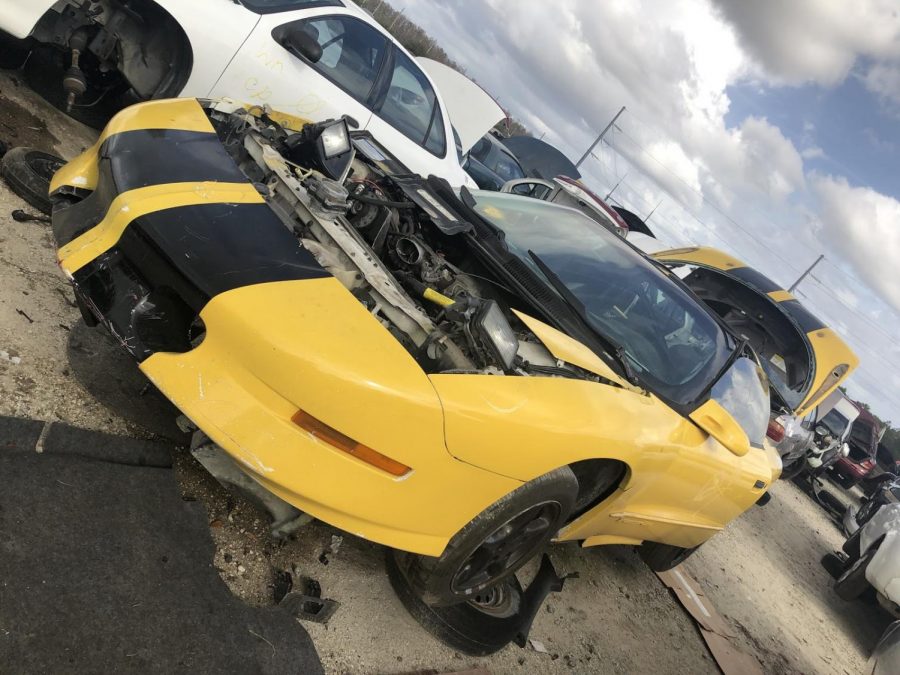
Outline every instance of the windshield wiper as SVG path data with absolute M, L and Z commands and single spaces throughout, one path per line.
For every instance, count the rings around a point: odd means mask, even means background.
M 718 370 L 716 374 L 707 384 L 694 401 L 701 399 L 706 396 L 725 373 L 728 371 L 738 358 L 744 355 L 749 345 L 749 341 L 743 337 L 731 335 L 735 342 L 735 347 L 720 369 Z
M 623 347 L 619 345 L 613 340 L 595 329 L 588 318 L 585 306 L 570 290 L 549 266 L 532 250 L 528 250 L 529 255 L 553 288 L 587 328 L 605 344 L 607 353 L 613 356 L 620 367 L 626 379 L 635 386 L 641 386 L 640 381 L 631 364 Z

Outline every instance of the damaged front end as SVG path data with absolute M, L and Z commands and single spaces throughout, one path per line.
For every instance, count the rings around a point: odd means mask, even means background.
M 53 221 L 60 266 L 71 281 L 86 322 L 106 327 L 137 360 L 143 372 L 211 440 L 203 446 L 223 449 L 257 484 L 292 506 L 354 533 L 406 550 L 435 555 L 470 518 L 520 483 L 454 459 L 446 449 L 441 403 L 427 375 L 452 373 L 554 376 L 608 382 L 616 377 L 599 359 L 562 361 L 534 333 L 543 325 L 510 309 L 516 298 L 471 251 L 471 225 L 446 181 L 412 175 L 366 132 L 351 132 L 345 120 L 313 124 L 225 101 L 176 100 L 146 103 L 123 111 L 107 127 L 96 146 L 61 170 L 52 183 Z M 295 519 L 282 509 L 281 525 Z M 326 477 L 341 476 L 340 490 Z M 459 508 L 439 507 L 452 499 Z M 465 495 L 453 486 L 469 485 Z

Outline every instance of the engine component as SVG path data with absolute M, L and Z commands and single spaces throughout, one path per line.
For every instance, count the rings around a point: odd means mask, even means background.
M 313 198 L 311 206 L 316 213 L 324 217 L 333 217 L 338 214 L 346 213 L 349 207 L 348 202 L 348 190 L 338 182 L 324 178 L 322 179 L 310 179 L 307 183 L 308 192 Z
M 63 79 L 63 88 L 67 95 L 66 104 L 66 113 L 70 112 L 77 98 L 83 95 L 87 90 L 87 82 L 84 74 L 79 65 L 81 54 L 87 46 L 88 42 L 87 28 L 82 27 L 75 31 L 69 41 L 69 46 L 71 50 L 71 64 Z

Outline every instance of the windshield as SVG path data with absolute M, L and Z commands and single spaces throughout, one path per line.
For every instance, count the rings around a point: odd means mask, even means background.
M 270 13 L 315 7 L 336 6 L 340 7 L 345 5 L 339 0 L 240 0 L 240 3 L 255 12 L 263 14 Z
M 507 247 L 541 278 L 545 278 L 528 251 L 533 251 L 583 305 L 586 320 L 596 332 L 622 347 L 636 375 L 649 388 L 668 400 L 681 405 L 691 404 L 707 391 L 727 360 L 733 347 L 730 339 L 696 299 L 640 254 L 607 229 L 578 211 L 537 200 L 499 193 L 476 192 L 476 212 L 504 232 Z
M 738 423 L 745 432 L 754 447 L 762 447 L 770 417 L 770 404 L 768 383 L 762 370 L 755 360 L 742 356 L 733 363 L 712 388 L 710 398 L 717 401 Z
M 488 138 L 484 138 L 472 149 L 471 154 L 490 170 L 505 181 L 524 178 L 525 175 L 515 158 L 509 153 L 497 142 L 493 142 Z
M 847 428 L 849 420 L 836 410 L 834 408 L 821 419 L 818 424 L 825 426 L 829 433 L 836 438 L 841 438 Z
M 876 436 L 874 426 L 866 420 L 860 420 L 855 422 L 851 430 L 848 440 L 852 446 L 860 449 L 869 455 L 874 455 L 876 444 Z

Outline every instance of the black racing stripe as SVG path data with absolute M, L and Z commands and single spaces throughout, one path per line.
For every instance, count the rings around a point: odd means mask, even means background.
M 126 257 L 135 261 L 142 255 L 144 247 L 153 247 L 166 260 L 173 270 L 184 276 L 191 285 L 208 298 L 239 287 L 262 283 L 328 277 L 326 272 L 266 204 L 206 204 L 173 208 L 148 214 L 137 219 L 128 226 L 119 244 Z
M 125 230 L 117 245 L 74 273 L 75 286 L 80 297 L 123 342 L 128 350 L 140 361 L 159 351 L 183 352 L 189 350 L 188 336 L 190 323 L 212 297 L 238 287 L 271 282 L 326 278 L 330 276 L 265 204 L 207 204 L 167 209 L 137 218 Z
M 113 135 L 105 141 L 100 151 L 101 163 L 109 163 L 110 173 L 118 193 L 147 186 L 183 182 L 217 181 L 222 182 L 246 182 L 246 178 L 224 148 L 216 134 L 181 130 L 150 130 L 129 131 Z
M 790 300 L 778 303 L 778 304 L 784 311 L 790 315 L 803 331 L 806 334 L 817 331 L 827 327 L 822 321 L 812 314 L 797 300 Z
M 99 153 L 98 164 L 99 177 L 97 188 L 88 197 L 73 205 L 61 204 L 54 212 L 52 226 L 58 247 L 64 246 L 80 235 L 98 224 L 105 216 L 114 198 L 123 192 L 142 187 L 172 183 L 213 181 L 236 183 L 248 183 L 247 179 L 221 144 L 216 134 L 178 130 L 135 130 L 114 135 L 105 141 Z
M 724 272 L 744 282 L 762 293 L 767 294 L 782 290 L 782 287 L 777 284 L 761 273 L 750 267 L 742 267 L 738 268 L 732 268 Z

